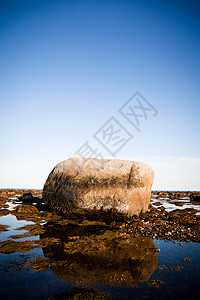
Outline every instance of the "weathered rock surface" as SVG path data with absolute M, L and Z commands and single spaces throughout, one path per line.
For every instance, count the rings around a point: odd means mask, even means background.
M 43 191 L 43 199 L 57 212 L 65 212 L 75 208 L 86 210 L 105 210 L 103 211 L 113 210 L 131 216 L 135 214 L 138 215 L 142 212 L 147 211 L 150 202 L 151 192 L 151 188 L 153 183 L 154 175 L 152 168 L 143 163 L 121 160 L 109 160 L 91 159 L 71 158 L 60 163 L 53 169 L 45 183 Z

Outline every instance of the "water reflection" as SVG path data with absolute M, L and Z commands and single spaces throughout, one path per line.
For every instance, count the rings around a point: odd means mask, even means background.
M 66 281 L 71 283 L 78 282 L 98 285 L 123 286 L 133 286 L 135 282 L 147 281 L 151 276 L 156 268 L 158 262 L 158 258 L 154 244 L 153 239 L 147 237 L 131 238 L 125 238 L 121 236 L 117 230 L 111 230 L 103 225 L 85 225 L 69 224 L 64 226 L 57 224 L 45 224 L 46 231 L 40 238 L 59 238 L 61 242 L 43 248 L 44 256 L 49 259 L 50 267 L 55 274 Z
M 11 214 L 7 214 L 9 215 L 1 216 L 0 219 L 0 224 L 4 225 L 8 225 L 9 226 L 9 230 L 0 232 L 0 241 L 2 242 L 6 241 L 9 236 L 14 235 L 21 234 L 26 232 L 26 230 L 16 230 L 16 228 L 22 227 L 27 225 L 31 225 L 35 223 L 31 221 L 27 221 L 22 218 L 22 220 L 21 220 L 15 216 Z

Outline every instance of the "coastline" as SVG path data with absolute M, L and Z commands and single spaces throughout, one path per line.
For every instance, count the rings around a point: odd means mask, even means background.
M 193 256 L 200 247 L 200 204 L 190 202 L 190 196 L 191 192 L 180 192 L 152 191 L 151 202 L 147 213 L 141 213 L 139 217 L 111 219 L 88 220 L 84 216 L 76 215 L 67 217 L 56 215 L 49 211 L 40 211 L 36 209 L 36 203 L 22 204 L 20 197 L 26 192 L 31 192 L 34 197 L 41 199 L 42 190 L 21 190 L 7 189 L 0 191 L 0 235 L 1 239 L 0 250 L 2 259 L 6 254 L 6 259 L 15 255 L 20 259 L 22 254 L 25 259 L 21 264 L 13 263 L 16 274 L 28 274 L 34 278 L 38 273 L 42 276 L 51 271 L 52 281 L 59 277 L 71 288 L 64 293 L 73 300 L 77 294 L 81 300 L 88 293 L 88 299 L 99 297 L 98 299 L 118 299 L 115 295 L 116 287 L 121 288 L 120 296 L 131 291 L 127 299 L 131 299 L 137 287 L 138 297 L 143 299 L 141 295 L 149 295 L 150 299 L 155 292 L 165 300 L 166 286 L 170 292 L 174 287 L 170 279 L 177 274 L 186 276 L 188 284 L 195 284 L 193 290 L 194 296 L 200 292 L 195 280 L 191 283 L 187 276 L 191 276 L 199 262 L 199 256 Z M 48 297 L 44 295 L 41 299 L 66 299 L 55 295 L 59 292 L 47 291 Z M 9 269 L 3 273 L 11 282 L 16 275 Z M 166 255 L 173 256 L 170 263 L 166 259 Z M 190 299 L 186 294 L 182 294 L 181 299 Z M 19 207 L 28 207 L 28 210 L 19 210 Z M 183 253 L 180 260 L 178 253 Z M 9 287 L 5 288 L 7 294 Z M 182 285 L 186 285 L 184 279 Z M 176 276 L 174 280 L 179 280 Z

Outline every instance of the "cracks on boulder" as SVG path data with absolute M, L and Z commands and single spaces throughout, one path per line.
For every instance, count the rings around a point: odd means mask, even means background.
M 127 186 L 128 189 L 132 187 L 136 188 L 140 188 L 145 186 L 143 181 L 140 177 L 139 168 L 135 167 L 133 171 L 133 166 L 132 166 L 129 173 L 128 177 Z
M 127 185 L 127 188 L 130 188 L 131 186 L 131 179 L 133 168 L 132 166 L 130 169 Z

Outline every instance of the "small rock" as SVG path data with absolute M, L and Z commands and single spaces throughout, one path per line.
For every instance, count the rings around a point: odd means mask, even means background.
M 34 213 L 39 213 L 39 212 L 35 206 L 29 205 L 19 205 L 16 209 L 15 211 L 18 213 L 32 213 L 36 214 Z
M 34 198 L 32 194 L 29 192 L 28 193 L 24 193 L 22 197 L 19 199 L 22 201 L 28 201 L 33 199 Z
M 191 196 L 190 194 L 190 200 L 193 202 L 200 202 L 200 195 L 196 195 L 192 194 Z

